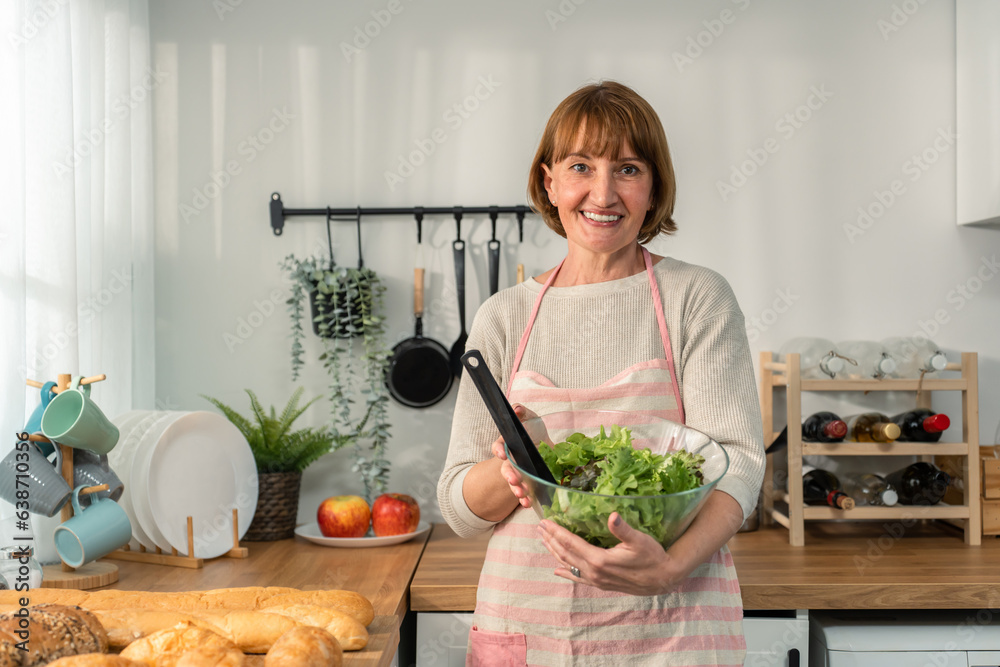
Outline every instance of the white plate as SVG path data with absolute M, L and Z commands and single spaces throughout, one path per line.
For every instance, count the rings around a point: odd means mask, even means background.
M 145 423 L 137 429 L 137 439 L 132 450 L 130 478 L 133 492 L 131 497 L 132 507 L 138 523 L 146 537 L 151 541 L 153 549 L 161 549 L 169 552 L 172 546 L 157 524 L 152 512 L 149 499 L 148 480 L 152 453 L 161 437 L 170 425 L 187 413 L 180 411 L 162 411 L 150 416 L 151 423 Z
M 139 440 L 146 431 L 157 419 L 155 411 L 144 411 L 136 410 L 117 416 L 113 421 L 120 431 L 120 439 L 116 446 L 108 454 L 109 463 L 124 484 L 124 493 L 118 502 L 126 512 L 131 523 L 133 538 L 129 545 L 136 550 L 140 546 L 150 550 L 156 550 L 156 543 L 146 534 L 137 518 L 133 504 L 133 496 L 135 489 L 130 476 L 136 447 Z
M 420 521 L 415 532 L 399 535 L 377 537 L 373 536 L 356 538 L 335 538 L 323 536 L 317 523 L 306 524 L 295 528 L 295 534 L 311 542 L 325 546 L 355 548 L 385 546 L 397 544 L 410 540 L 427 532 L 430 528 L 430 524 L 425 521 Z
M 164 536 L 169 545 L 185 556 L 188 551 L 186 518 L 193 517 L 194 555 L 199 558 L 216 558 L 234 548 L 233 539 L 232 513 L 234 506 L 238 511 L 237 533 L 241 539 L 248 529 L 256 507 L 258 494 L 256 465 L 250 447 L 240 431 L 222 415 L 205 411 L 183 413 L 171 422 L 154 444 L 146 443 L 144 455 L 139 458 L 146 480 L 145 493 L 156 529 Z

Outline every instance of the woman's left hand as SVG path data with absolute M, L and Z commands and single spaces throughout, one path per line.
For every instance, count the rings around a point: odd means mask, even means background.
M 606 590 L 644 596 L 664 594 L 676 588 L 685 577 L 678 564 L 654 538 L 630 526 L 615 512 L 608 519 L 609 530 L 622 542 L 608 549 L 595 546 L 548 520 L 543 520 L 538 527 L 547 548 L 563 566 L 555 571 L 556 575 Z M 577 568 L 581 574 L 577 577 L 570 570 L 571 566 Z

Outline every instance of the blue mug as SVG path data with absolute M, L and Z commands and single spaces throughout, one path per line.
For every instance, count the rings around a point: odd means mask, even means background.
M 22 431 L 31 434 L 41 433 L 41 422 L 44 411 L 56 394 L 53 389 L 57 386 L 55 382 L 49 382 L 45 383 L 41 390 L 41 401 L 35 408 L 31 416 Z M 51 455 L 54 449 L 53 445 L 47 442 L 36 443 L 41 451 L 47 456 Z
M 132 536 L 132 528 L 127 514 L 123 508 L 108 498 L 100 498 L 93 501 L 86 507 L 82 507 L 79 500 L 80 491 L 86 486 L 75 487 L 72 496 L 74 516 L 57 527 L 54 534 L 55 547 L 62 561 L 72 567 L 80 567 L 86 563 L 96 560 L 127 544 Z

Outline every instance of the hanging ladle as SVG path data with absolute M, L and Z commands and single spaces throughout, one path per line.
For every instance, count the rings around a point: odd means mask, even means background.
M 457 378 L 461 377 L 462 369 L 462 357 L 468 337 L 466 330 L 465 317 L 465 243 L 461 238 L 462 207 L 454 207 L 454 214 L 457 231 L 457 237 L 453 244 L 453 253 L 454 257 L 460 328 L 460 335 L 453 345 L 449 355 L 452 372 Z
M 511 455 L 518 467 L 530 474 L 553 485 L 557 483 L 509 402 L 503 393 L 478 350 L 470 350 L 461 357 L 461 361 L 479 392 Z

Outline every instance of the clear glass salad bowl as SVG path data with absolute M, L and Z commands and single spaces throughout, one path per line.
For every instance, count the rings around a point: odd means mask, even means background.
M 666 455 L 681 450 L 704 457 L 702 466 L 703 484 L 697 488 L 676 493 L 656 495 L 605 495 L 549 483 L 518 468 L 505 444 L 509 461 L 521 475 L 533 508 L 540 519 L 549 519 L 595 545 L 609 547 L 620 542 L 608 530 L 608 517 L 616 510 L 629 525 L 654 537 L 666 548 L 684 532 L 728 469 L 729 459 L 725 449 L 717 442 L 702 432 L 662 418 L 622 411 L 589 410 L 582 411 L 556 412 L 523 422 L 526 431 L 536 447 L 542 442 L 553 444 L 565 441 L 576 432 L 591 437 L 598 435 L 602 426 L 608 434 L 614 424 L 631 430 L 633 449 L 649 448 L 654 454 Z

